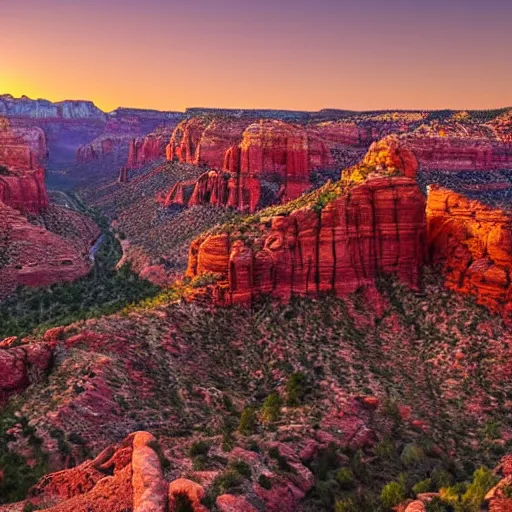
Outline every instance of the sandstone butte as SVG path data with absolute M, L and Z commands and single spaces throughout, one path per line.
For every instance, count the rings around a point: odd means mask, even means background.
M 76 159 L 76 163 L 83 164 L 104 158 L 115 151 L 129 144 L 132 139 L 132 135 L 120 134 L 104 134 L 98 137 L 89 143 L 81 146 L 77 149 Z
M 191 278 L 214 275 L 219 279 L 210 289 L 217 304 L 249 304 L 260 294 L 270 294 L 283 300 L 289 299 L 291 295 L 316 295 L 330 291 L 342 297 L 364 286 L 372 287 L 379 272 L 395 273 L 400 280 L 412 287 L 418 287 L 426 244 L 425 203 L 423 195 L 413 179 L 406 177 L 369 176 L 362 184 L 348 187 L 344 190 L 332 190 L 329 185 L 312 194 L 311 203 L 292 210 L 288 215 L 258 216 L 252 226 L 243 226 L 230 232 L 229 226 L 219 232 L 200 237 L 191 244 L 187 276 Z
M 429 248 L 433 262 L 442 265 L 446 278 L 446 287 L 462 293 L 475 295 L 479 303 L 495 311 L 502 313 L 508 322 L 512 322 L 512 290 L 511 281 L 512 259 L 512 212 L 491 208 L 475 200 L 470 200 L 464 196 L 436 185 L 430 185 L 427 204 L 427 221 Z
M 295 199 L 310 188 L 310 172 L 319 169 L 332 169 L 337 166 L 331 150 L 338 147 L 354 147 L 364 151 L 377 136 L 377 131 L 369 127 L 361 127 L 353 122 L 334 122 L 305 126 L 269 119 L 264 120 L 238 119 L 226 117 L 216 117 L 211 120 L 202 115 L 181 122 L 174 131 L 167 149 L 167 159 L 203 166 L 209 169 L 195 182 L 178 183 L 167 195 L 163 201 L 164 205 L 177 204 L 184 206 L 207 203 L 235 208 L 243 211 L 254 212 L 260 204 L 263 195 L 262 184 L 267 183 L 272 192 L 274 201 L 284 202 Z

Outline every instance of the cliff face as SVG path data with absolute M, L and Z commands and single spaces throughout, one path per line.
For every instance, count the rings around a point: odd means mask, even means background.
M 413 133 L 400 136 L 391 135 L 378 142 L 381 151 L 386 145 L 398 147 L 410 154 L 417 162 L 418 170 L 435 170 L 452 171 L 475 170 L 498 170 L 512 167 L 512 145 L 496 138 L 470 137 L 464 137 L 459 134 L 455 136 L 437 135 L 427 135 L 419 133 Z
M 167 149 L 167 158 L 196 165 L 203 165 L 217 171 L 227 171 L 231 178 L 219 180 L 220 172 L 204 174 L 197 185 L 200 190 L 189 196 L 208 198 L 201 190 L 223 188 L 222 193 L 214 194 L 215 204 L 221 204 L 244 211 L 253 212 L 259 207 L 272 203 L 284 202 L 295 199 L 311 187 L 310 172 L 318 170 L 326 171 L 353 165 L 359 161 L 372 142 L 387 134 L 405 131 L 423 120 L 426 114 L 397 113 L 392 115 L 353 116 L 355 119 L 298 124 L 275 118 L 266 118 L 255 121 L 248 116 L 228 117 L 197 116 L 184 121 L 175 129 Z M 205 179 L 213 179 L 212 183 L 205 185 Z M 219 202 L 219 197 L 225 197 L 225 203 Z
M 166 149 L 168 142 L 173 130 L 169 128 L 164 128 L 162 129 L 158 129 L 146 136 L 132 139 L 129 146 L 127 167 L 130 169 L 139 168 L 154 162 L 157 160 L 166 156 Z
M 44 182 L 44 171 L 41 165 L 45 160 L 47 151 L 44 134 L 39 128 L 25 128 L 13 126 L 11 122 L 4 118 L 0 118 L 0 164 L 4 169 L 0 174 L 0 202 L 24 212 L 37 214 L 48 206 L 48 199 Z
M 396 273 L 402 281 L 413 287 L 417 286 L 424 259 L 425 233 L 424 200 L 420 190 L 413 180 L 404 177 L 390 178 L 377 177 L 349 189 L 338 197 L 331 199 L 321 211 L 316 207 L 299 208 L 288 215 L 263 218 L 252 236 L 236 232 L 223 232 L 199 238 L 191 246 L 187 276 L 192 277 L 214 274 L 220 278 L 214 289 L 215 300 L 220 304 L 249 303 L 260 294 L 268 293 L 287 301 L 292 295 L 316 295 L 327 292 L 342 296 L 350 293 L 362 286 L 371 286 L 380 271 Z
M 81 146 L 77 149 L 76 162 L 79 164 L 84 164 L 93 161 L 102 159 L 115 151 L 121 150 L 121 148 L 128 147 L 128 145 L 132 139 L 131 135 L 118 134 L 118 135 L 108 134 L 110 135 L 103 135 L 97 138 L 87 145 Z
M 429 245 L 432 261 L 443 266 L 446 279 L 446 287 L 462 293 L 475 295 L 479 303 L 503 314 L 509 323 L 512 319 L 512 292 L 511 281 L 512 259 L 512 214 L 506 211 L 494 209 L 449 190 L 433 185 L 429 189 L 427 205 L 427 220 Z
M 47 156 L 47 152 L 46 141 L 44 133 L 41 129 L 34 127 L 29 128 L 18 126 L 5 117 L 0 117 L 0 165 L 19 171 L 26 171 L 38 169 L 44 162 Z
M 315 135 L 310 133 L 303 127 L 275 120 L 263 120 L 253 123 L 248 119 L 216 118 L 210 121 L 204 117 L 197 117 L 183 122 L 175 129 L 167 150 L 167 158 L 197 165 L 205 165 L 217 171 L 226 171 L 230 173 L 230 180 L 224 180 L 224 175 L 220 172 L 205 174 L 197 184 L 198 190 L 192 197 L 201 197 L 208 200 L 208 194 L 202 194 L 201 189 L 218 189 L 221 185 L 224 191 L 214 195 L 214 203 L 252 212 L 256 210 L 260 202 L 262 180 L 268 181 L 280 190 L 275 198 L 284 201 L 294 199 L 310 187 L 309 176 L 311 170 L 330 168 L 334 167 L 334 160 L 328 147 Z M 205 184 L 205 179 L 212 179 L 213 183 Z M 223 176 L 220 184 L 218 176 Z
M 15 117 L 26 117 L 36 119 L 60 118 L 63 119 L 104 119 L 106 115 L 90 101 L 64 101 L 55 103 L 42 99 L 33 100 L 25 96 L 19 98 L 15 98 L 11 95 L 0 95 L 0 115 L 5 115 Z
M 169 161 L 176 159 L 183 163 L 196 164 L 196 150 L 201 138 L 203 132 L 209 123 L 208 119 L 201 116 L 182 121 L 174 130 L 169 143 L 166 149 L 166 156 Z
M 24 213 L 37 214 L 41 213 L 48 205 L 49 201 L 44 181 L 44 169 L 39 169 L 35 171 L 29 171 L 22 173 L 11 173 L 7 175 L 0 175 L 0 202 Z

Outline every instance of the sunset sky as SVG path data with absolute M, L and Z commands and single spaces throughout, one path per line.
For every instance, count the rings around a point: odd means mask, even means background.
M 0 0 L 1 29 L 0 34 L 0 92 L 54 100 L 89 99 L 105 110 L 126 106 L 175 110 L 196 106 L 317 110 L 323 108 L 371 109 L 412 108 L 489 108 L 512 106 L 512 0 L 250 0 L 23 0 Z

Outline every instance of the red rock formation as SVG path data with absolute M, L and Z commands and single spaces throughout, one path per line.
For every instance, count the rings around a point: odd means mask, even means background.
M 224 117 L 216 117 L 206 127 L 197 146 L 195 158 L 193 163 L 197 165 L 204 165 L 217 170 L 223 169 L 226 157 L 226 153 L 230 148 L 238 146 L 241 142 L 244 131 L 251 122 L 247 119 L 240 119 Z M 228 169 L 238 172 L 238 169 Z
M 39 169 L 46 159 L 47 155 L 46 139 L 44 133 L 41 129 L 34 127 L 26 127 L 18 126 L 14 123 L 6 118 L 0 118 L 0 165 L 18 171 L 27 171 Z
M 81 243 L 72 241 L 28 222 L 27 218 L 15 210 L 0 202 L 0 299 L 13 292 L 19 285 L 32 286 L 44 286 L 63 281 L 71 281 L 83 276 L 89 271 L 90 265 L 86 247 L 91 238 L 98 236 L 98 229 L 93 223 L 82 218 L 82 223 L 89 229 Z
M 118 179 L 119 183 L 128 183 L 129 179 L 128 175 L 129 169 L 126 167 L 122 167 L 120 170 Z
M 132 139 L 132 136 L 123 134 L 114 135 L 114 134 L 100 136 L 90 143 L 79 147 L 77 151 L 76 162 L 82 164 L 101 159 L 119 149 L 129 144 Z
M 470 170 L 497 170 L 512 167 L 512 145 L 501 141 L 497 139 L 456 136 L 427 135 L 419 133 L 413 133 L 400 136 L 388 136 L 378 143 L 379 150 L 383 151 L 386 145 L 400 147 L 401 152 L 405 151 L 416 160 L 419 170 L 440 170 L 447 171 Z
M 0 202 L 24 212 L 31 213 L 38 213 L 48 206 L 48 199 L 44 183 L 44 171 L 41 165 L 45 158 L 47 152 L 45 138 L 43 132 L 37 128 L 25 128 L 13 126 L 11 122 L 4 118 L 0 118 L 0 167 L 4 168 L 0 170 Z
M 24 213 L 39 214 L 48 206 L 49 202 L 44 181 L 44 169 L 39 169 L 35 171 L 28 171 L 21 173 L 17 173 L 11 172 L 7 174 L 0 174 L 0 203 L 16 209 Z
M 42 378 L 52 365 L 53 357 L 53 350 L 50 343 L 37 343 L 29 345 L 25 345 L 13 348 L 0 349 L 0 408 L 5 404 L 10 395 L 21 392 L 32 383 Z
M 447 287 L 459 292 L 476 296 L 479 303 L 504 314 L 507 321 L 512 321 L 512 290 L 511 281 L 512 259 L 512 213 L 492 208 L 436 185 L 430 185 L 427 204 L 427 218 L 429 249 L 433 263 L 443 265 Z
M 115 512 L 131 511 L 136 512 L 167 512 L 167 486 L 164 480 L 156 441 L 152 435 L 146 432 L 138 432 L 130 435 L 119 445 L 107 448 L 93 460 L 84 463 L 74 468 L 50 474 L 44 477 L 30 490 L 28 500 L 24 503 L 36 506 L 44 504 L 44 509 L 50 512 L 103 512 L 107 510 Z
M 138 168 L 154 162 L 166 156 L 166 147 L 173 130 L 166 128 L 163 129 L 158 129 L 151 133 L 143 137 L 132 139 L 129 146 L 127 167 L 131 169 Z
M 168 148 L 168 158 L 198 165 L 206 165 L 218 170 L 222 169 L 232 174 L 229 183 L 220 173 L 204 174 L 198 182 L 197 192 L 193 197 L 208 201 L 210 197 L 214 198 L 213 203 L 253 212 L 260 204 L 262 179 L 281 186 L 279 200 L 284 201 L 296 198 L 310 187 L 309 176 L 311 170 L 332 167 L 334 163 L 330 150 L 316 135 L 312 135 L 303 127 L 273 120 L 260 121 L 247 126 L 249 121 L 229 118 L 216 118 L 208 123 L 205 117 L 191 119 L 182 123 L 175 129 Z M 220 185 L 223 193 L 212 194 L 201 194 L 202 190 L 219 190 Z M 205 183 L 208 179 L 212 183 Z
M 169 143 L 166 149 L 167 160 L 171 161 L 175 159 L 183 163 L 187 163 L 196 164 L 196 151 L 201 139 L 203 132 L 210 122 L 206 117 L 200 116 L 182 121 L 174 130 Z
M 204 488 L 199 484 L 193 481 L 184 478 L 180 478 L 175 480 L 169 484 L 169 512 L 179 512 L 177 501 L 178 501 L 178 497 L 183 496 L 188 500 L 194 512 L 208 512 L 207 508 L 201 504 L 201 501 L 206 495 Z
M 315 207 L 298 209 L 288 215 L 261 219 L 252 237 L 238 233 L 222 233 L 197 239 L 191 246 L 187 276 L 194 277 L 206 273 L 220 274 L 224 278 L 214 286 L 214 295 L 218 303 L 249 303 L 260 294 L 265 293 L 287 300 L 292 295 L 315 295 L 325 292 L 331 292 L 343 296 L 364 285 L 371 286 L 379 272 L 392 272 L 410 286 L 417 286 L 424 259 L 425 237 L 424 198 L 414 180 L 405 177 L 389 178 L 377 177 L 350 189 L 345 194 L 333 199 L 320 211 Z

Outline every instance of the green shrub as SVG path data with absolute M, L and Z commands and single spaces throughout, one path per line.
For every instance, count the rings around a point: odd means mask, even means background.
M 403 450 L 400 456 L 401 462 L 406 466 L 417 466 L 421 464 L 425 459 L 425 454 L 423 450 L 420 446 L 411 443 L 406 445 Z
M 454 510 L 452 506 L 444 502 L 441 498 L 437 497 L 434 497 L 431 501 L 427 503 L 426 508 L 426 512 L 453 512 L 453 509 Z
M 383 506 L 386 510 L 389 510 L 396 506 L 406 499 L 406 490 L 403 484 L 395 481 L 393 481 L 385 485 L 381 492 L 381 502 Z
M 210 443 L 207 442 L 203 440 L 199 440 L 199 441 L 193 443 L 189 450 L 189 455 L 190 457 L 194 457 L 202 455 L 208 455 L 210 447 Z
M 272 488 L 272 484 L 271 481 L 266 475 L 262 474 L 261 474 L 258 479 L 258 482 L 260 486 L 267 490 L 269 490 Z
M 358 510 L 357 506 L 355 502 L 352 498 L 348 498 L 343 500 L 338 501 L 335 503 L 334 512 L 358 512 Z
M 239 432 L 244 435 L 249 435 L 254 433 L 257 421 L 256 414 L 254 408 L 250 407 L 245 407 L 242 413 L 239 426 Z
M 481 467 L 474 472 L 473 476 L 473 480 L 462 497 L 462 501 L 469 511 L 478 511 L 484 500 L 485 496 L 490 489 L 498 483 L 499 479 L 492 471 L 485 467 Z
M 292 374 L 288 380 L 286 386 L 286 392 L 287 398 L 286 403 L 290 406 L 298 406 L 303 403 L 306 392 L 305 383 L 306 385 L 306 377 L 302 372 L 297 372 Z
M 262 407 L 261 412 L 262 421 L 266 424 L 275 422 L 279 420 L 281 416 L 281 410 L 282 402 L 281 398 L 277 392 L 274 392 L 267 397 Z
M 340 487 L 344 489 L 348 489 L 354 486 L 354 476 L 352 470 L 346 467 L 339 470 L 336 474 L 336 480 L 340 486 Z
M 412 490 L 415 495 L 416 495 L 432 491 L 433 489 L 433 483 L 431 478 L 428 478 L 418 482 L 412 486 Z
M 252 471 L 250 465 L 244 461 L 239 459 L 230 463 L 230 468 L 232 469 L 242 476 L 249 479 L 251 478 Z

